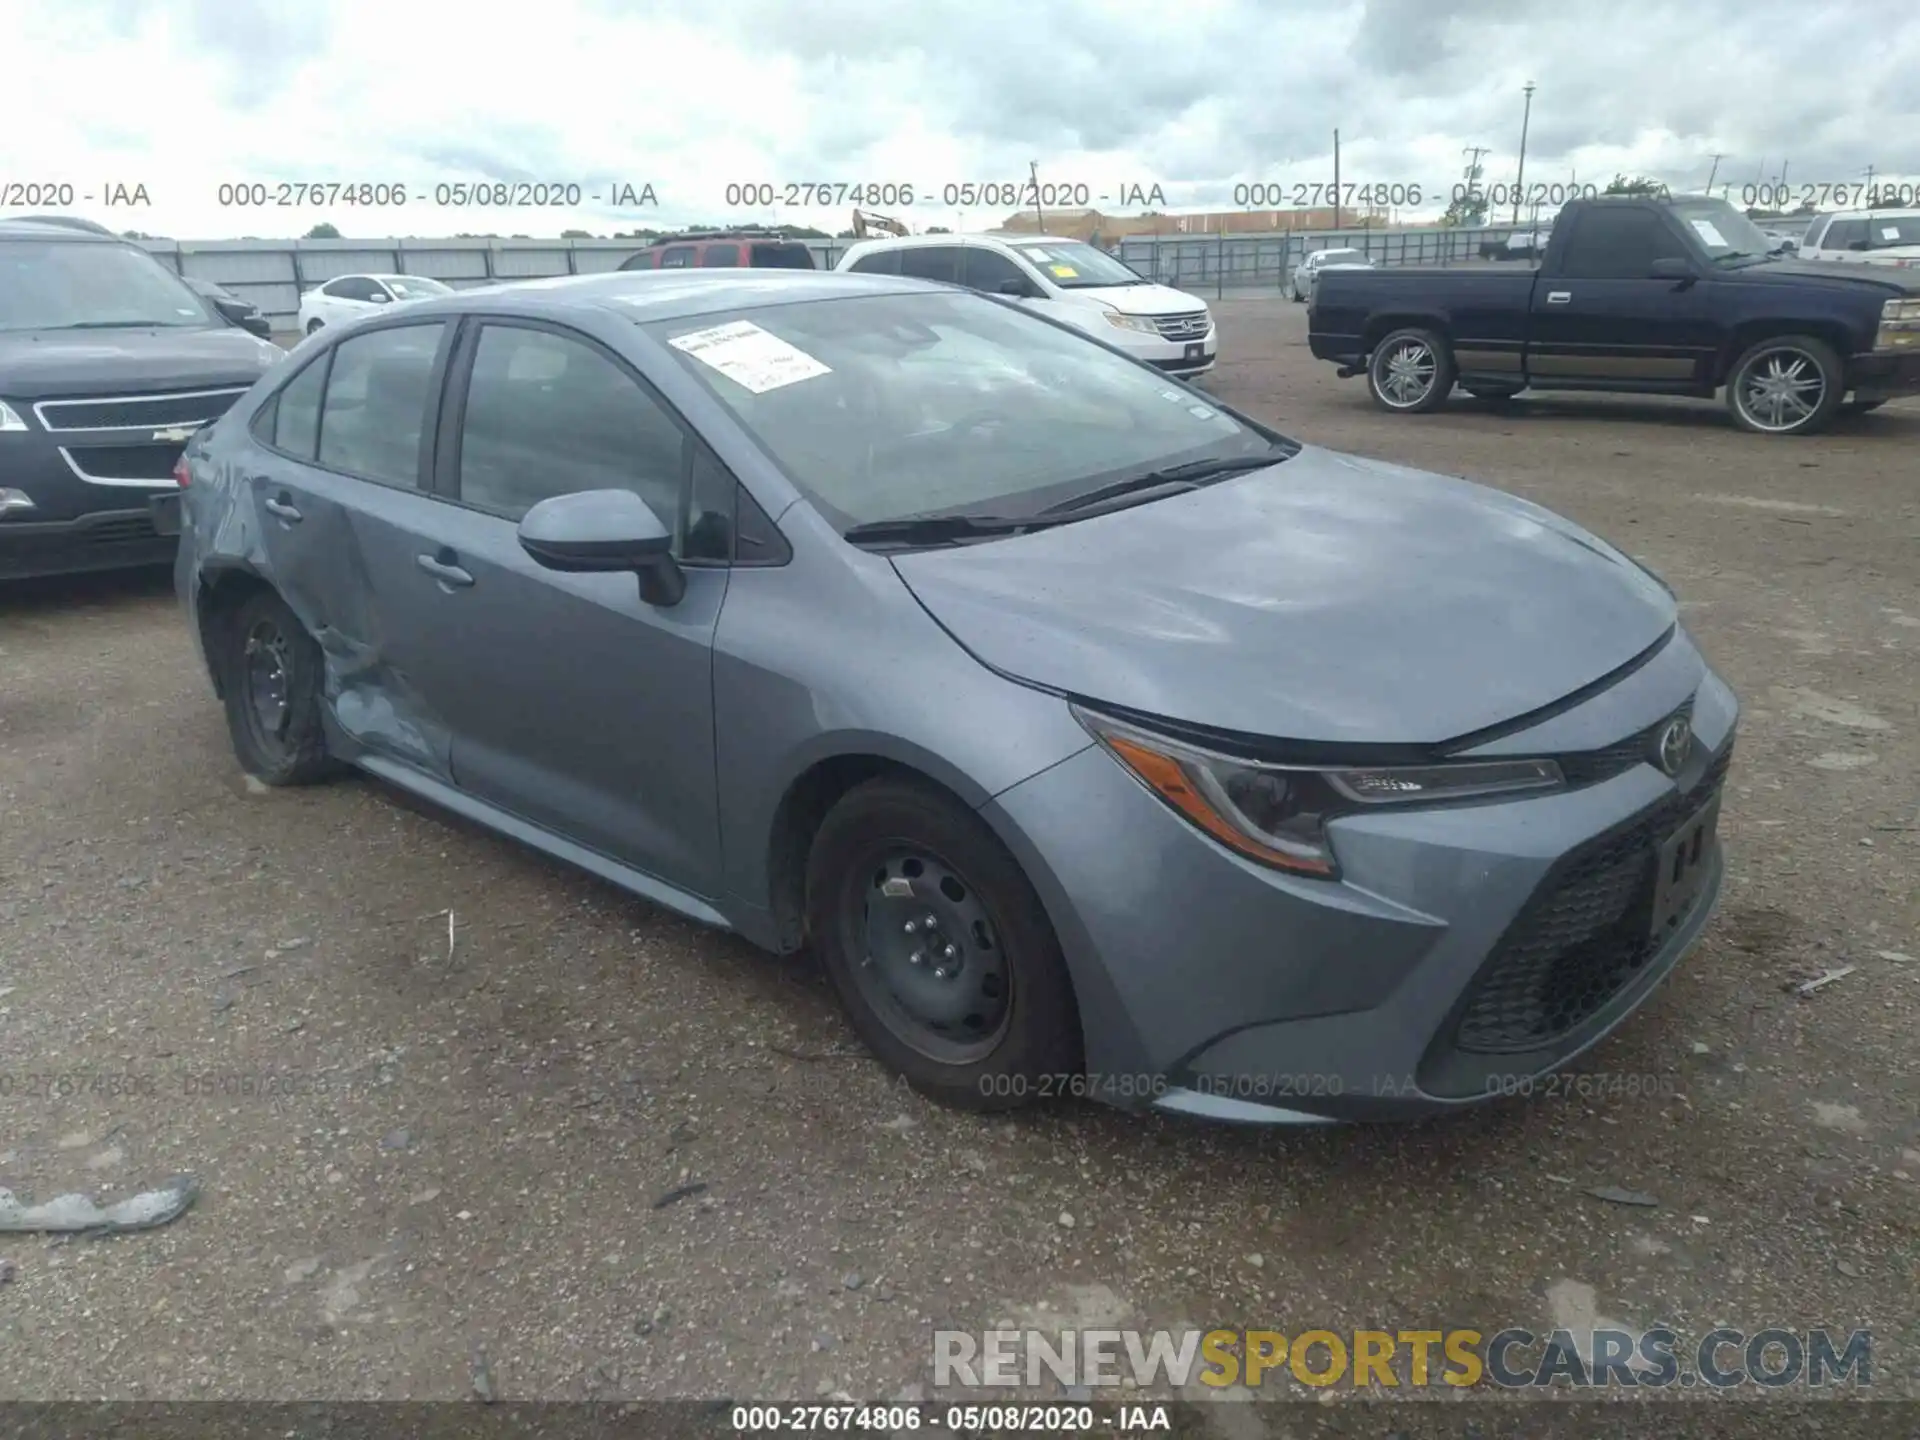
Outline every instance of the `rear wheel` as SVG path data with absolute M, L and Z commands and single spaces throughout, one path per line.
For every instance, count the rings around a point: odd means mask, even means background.
M 1810 434 L 1824 428 L 1839 409 L 1844 394 L 1844 372 L 1838 356 L 1824 341 L 1812 336 L 1792 335 L 1766 338 L 1749 347 L 1735 363 L 1727 381 L 1726 402 L 1736 422 L 1752 432 L 1776 435 Z
M 1454 386 L 1455 366 L 1444 339 L 1428 330 L 1408 328 L 1388 334 L 1374 348 L 1367 371 L 1369 390 L 1377 404 L 1389 410 L 1401 413 L 1424 413 L 1439 407 Z
M 978 817 L 926 785 L 883 778 L 857 787 L 839 801 L 824 819 L 808 859 L 807 903 L 809 936 L 858 1033 L 874 1053 L 918 1090 L 943 1103 L 968 1110 L 1010 1110 L 1057 1090 L 1047 1079 L 1079 1072 L 1081 1057 L 1077 1012 L 1065 963 L 1040 901 L 1011 855 Z
M 320 648 L 282 599 L 270 590 L 259 590 L 243 601 L 218 627 L 215 651 L 232 744 L 245 771 L 272 786 L 309 785 L 338 773 L 343 768 L 328 754 L 321 717 L 321 698 L 324 670 Z
M 306 327 L 306 334 L 311 335 L 323 328 L 323 322 L 316 317 L 308 323 Z

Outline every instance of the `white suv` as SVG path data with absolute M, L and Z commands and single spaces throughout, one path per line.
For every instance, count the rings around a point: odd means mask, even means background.
M 1815 218 L 1806 231 L 1797 251 L 1799 259 L 1858 262 L 1920 268 L 1920 210 L 1845 211 Z
M 1218 353 L 1215 326 L 1207 305 L 1197 297 L 1152 282 L 1100 249 L 1082 241 L 1037 236 L 932 234 L 870 240 L 854 244 L 837 260 L 836 271 L 900 275 L 957 284 L 986 293 L 1013 296 L 1040 313 L 1071 324 L 1171 374 L 1191 378 L 1212 369 Z

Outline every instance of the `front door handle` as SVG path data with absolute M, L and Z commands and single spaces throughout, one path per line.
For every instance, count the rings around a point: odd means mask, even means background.
M 290 502 L 290 497 L 283 493 L 281 496 L 267 499 L 263 504 L 267 512 L 290 524 L 299 523 L 303 518 L 302 513 Z
M 1569 291 L 1549 291 L 1546 298 L 1549 304 L 1562 304 L 1569 303 L 1572 297 Z
M 450 560 L 444 560 L 435 555 L 421 554 L 415 558 L 419 568 L 446 585 L 461 588 L 470 587 L 475 583 L 473 575 Z

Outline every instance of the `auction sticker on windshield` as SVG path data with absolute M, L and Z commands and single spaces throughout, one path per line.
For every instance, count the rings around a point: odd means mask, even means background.
M 1692 219 L 1690 224 L 1703 241 L 1710 246 L 1727 246 L 1727 242 L 1721 233 L 1711 221 L 1702 219 Z
M 670 344 L 757 394 L 762 393 L 832 372 L 828 366 L 782 339 L 748 321 L 735 321 L 673 338 Z

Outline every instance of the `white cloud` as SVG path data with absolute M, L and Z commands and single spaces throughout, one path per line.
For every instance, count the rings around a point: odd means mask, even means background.
M 193 238 L 294 235 L 325 219 L 349 235 L 523 233 L 755 219 L 844 227 L 848 208 L 729 208 L 727 182 L 909 182 L 921 193 L 907 217 L 921 225 L 962 220 L 939 202 L 945 182 L 1022 180 L 1036 160 L 1044 182 L 1086 183 L 1097 204 L 1125 184 L 1159 184 L 1174 208 L 1225 207 L 1237 180 L 1330 181 L 1332 130 L 1342 131 L 1342 180 L 1451 189 L 1466 145 L 1489 145 L 1488 179 L 1511 177 L 1525 80 L 1537 81 L 1527 168 L 1533 179 L 1601 181 L 1622 170 L 1698 186 L 1721 151 L 1720 178 L 1739 186 L 1788 166 L 1791 184 L 1858 183 L 1869 165 L 1895 179 L 1920 128 L 1920 10 L 1873 0 L 1568 3 L 1547 11 L 1476 0 L 1329 0 L 1285 5 L 1249 0 L 1059 0 L 1047 8 L 996 0 L 733 0 L 545 0 L 531 12 L 402 0 L 0 0 L 6 84 L 0 89 L 1 185 L 53 181 L 74 186 L 73 211 L 126 228 Z M 222 207 L 219 186 L 241 182 L 398 182 L 414 193 L 404 209 Z M 579 184 L 581 208 L 455 211 L 433 205 L 436 184 L 498 180 Z M 586 199 L 618 182 L 656 187 L 658 211 L 620 214 Z M 145 185 L 150 210 L 107 209 L 100 200 L 110 182 Z

